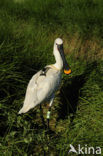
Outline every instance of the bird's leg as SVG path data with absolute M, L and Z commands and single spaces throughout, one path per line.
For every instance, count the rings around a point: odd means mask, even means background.
M 53 103 L 54 99 L 54 96 L 53 96 L 50 101 L 49 108 L 47 114 L 47 126 L 49 130 L 49 123 L 51 111 L 51 107 Z
M 41 104 L 40 105 L 40 116 L 43 124 L 46 129 L 45 120 L 44 122 L 43 112 Z

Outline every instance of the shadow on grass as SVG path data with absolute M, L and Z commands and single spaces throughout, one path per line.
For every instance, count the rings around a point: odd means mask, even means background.
M 81 91 L 81 89 L 84 85 L 88 79 L 90 74 L 91 74 L 91 72 L 97 67 L 97 63 L 96 61 L 89 64 L 90 63 L 88 63 L 83 73 L 83 74 L 75 76 L 68 80 L 64 80 L 64 84 L 61 89 L 60 94 L 61 100 L 60 98 L 61 102 L 61 106 L 59 111 L 58 109 L 59 116 L 58 121 L 59 119 L 63 119 L 67 118 L 68 114 L 70 117 L 70 121 L 72 122 L 75 116 L 77 109 L 79 97 L 81 94 L 80 89 Z

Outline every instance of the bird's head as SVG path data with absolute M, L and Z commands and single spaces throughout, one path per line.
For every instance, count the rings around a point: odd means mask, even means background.
M 70 69 L 68 64 L 65 58 L 63 44 L 63 40 L 61 38 L 57 38 L 54 43 L 54 55 L 56 56 L 57 53 L 59 53 L 62 59 L 64 71 L 65 74 L 70 74 L 71 73 L 71 69 Z

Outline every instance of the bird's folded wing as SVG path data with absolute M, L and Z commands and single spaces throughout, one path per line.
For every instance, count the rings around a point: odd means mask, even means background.
M 55 89 L 56 85 L 56 81 L 57 77 L 55 77 L 48 75 L 44 76 L 40 76 L 40 75 L 42 71 L 39 71 L 38 73 L 33 76 L 28 85 L 25 98 L 24 103 L 24 105 L 29 105 L 27 104 L 34 106 L 35 106 L 39 103 L 46 99 L 47 98 L 52 94 Z
M 27 87 L 26 94 L 23 106 L 19 112 L 19 114 L 24 113 L 28 111 L 32 108 L 39 104 L 45 100 L 51 97 L 52 95 L 58 87 L 60 78 L 60 74 L 57 72 L 51 69 L 49 69 L 46 74 L 41 74 L 42 72 L 42 70 L 35 74 L 31 79 Z

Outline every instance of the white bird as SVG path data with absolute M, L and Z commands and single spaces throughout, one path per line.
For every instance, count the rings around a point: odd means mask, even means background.
M 63 44 L 63 40 L 59 38 L 57 38 L 54 43 L 53 53 L 55 57 L 56 63 L 51 65 L 49 65 L 45 67 L 34 75 L 31 79 L 27 87 L 26 94 L 23 106 L 20 110 L 18 114 L 25 113 L 39 104 L 40 104 L 45 101 L 50 101 L 49 107 L 51 108 L 54 99 L 54 95 L 60 84 L 61 80 L 61 71 L 63 67 L 64 69 L 64 73 L 69 74 L 71 73 L 71 70 L 68 65 L 64 55 Z M 50 112 L 48 112 L 47 118 L 49 118 L 49 116 Z

